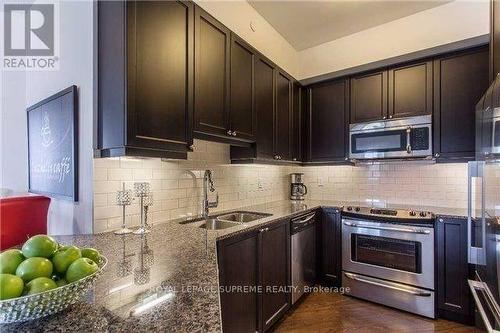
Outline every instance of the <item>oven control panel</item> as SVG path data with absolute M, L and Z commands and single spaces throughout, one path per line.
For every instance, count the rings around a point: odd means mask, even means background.
M 420 223 L 433 223 L 435 219 L 435 215 L 431 212 L 427 211 L 412 210 L 394 209 L 383 208 L 373 207 L 351 206 L 343 206 L 343 212 L 350 216 L 362 218 L 381 218 L 396 222 L 404 222 L 406 221 Z

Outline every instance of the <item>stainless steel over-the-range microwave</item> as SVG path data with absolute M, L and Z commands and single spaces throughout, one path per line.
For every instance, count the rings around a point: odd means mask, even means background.
M 353 124 L 350 125 L 349 140 L 349 159 L 366 159 L 403 158 L 423 158 L 432 156 L 432 119 L 431 115 L 404 118 Z

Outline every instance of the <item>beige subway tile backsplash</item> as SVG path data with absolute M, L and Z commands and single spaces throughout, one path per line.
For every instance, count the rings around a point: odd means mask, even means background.
M 103 232 L 119 228 L 121 224 L 121 208 L 116 205 L 116 192 L 125 183 L 126 188 L 132 189 L 135 181 L 145 181 L 150 182 L 155 204 L 150 208 L 149 222 L 155 224 L 181 217 L 195 216 L 201 213 L 202 190 L 203 186 L 202 178 L 205 169 L 212 169 L 215 186 L 219 194 L 219 206 L 212 212 L 289 199 L 289 174 L 293 172 L 302 172 L 309 191 L 307 198 L 316 200 L 359 201 L 381 205 L 386 203 L 454 207 L 465 207 L 467 196 L 467 164 L 425 164 L 410 162 L 391 164 L 380 164 L 357 166 L 325 166 L 303 167 L 263 165 L 230 165 L 229 145 L 195 140 L 193 152 L 188 153 L 188 161 L 130 158 L 106 158 L 94 160 L 94 233 Z M 126 224 L 137 225 L 140 220 L 140 209 L 137 199 L 126 211 Z

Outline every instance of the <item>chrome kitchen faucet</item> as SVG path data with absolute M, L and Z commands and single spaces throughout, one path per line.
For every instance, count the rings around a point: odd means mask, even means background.
M 208 218 L 209 214 L 209 208 L 214 208 L 218 206 L 219 198 L 218 193 L 216 193 L 216 199 L 214 202 L 210 202 L 208 198 L 208 191 L 210 188 L 210 192 L 214 192 L 215 190 L 214 184 L 212 178 L 212 171 L 210 170 L 205 170 L 203 182 L 203 190 L 204 194 L 203 201 L 203 216 L 205 219 Z

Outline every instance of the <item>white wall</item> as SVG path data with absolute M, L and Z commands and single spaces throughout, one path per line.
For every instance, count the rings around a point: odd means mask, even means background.
M 59 3 L 60 19 L 60 57 L 59 70 L 51 72 L 2 72 L 1 133 L 1 179 L 0 188 L 8 188 L 18 192 L 27 192 L 27 149 L 26 108 L 31 105 L 73 84 L 78 85 L 79 101 L 79 161 L 79 173 L 80 201 L 76 203 L 53 199 L 49 211 L 49 233 L 54 234 L 92 233 L 92 194 L 93 164 L 92 160 L 93 110 L 93 98 L 92 94 L 93 84 L 93 41 L 92 37 L 93 17 L 93 3 L 89 1 L 63 1 Z
M 299 73 L 296 78 L 300 80 L 397 56 L 482 35 L 489 33 L 489 1 L 485 0 L 465 1 L 458 0 L 447 4 L 427 10 L 323 44 L 298 52 Z
M 298 70 L 297 51 L 245 0 L 220 1 L 194 0 L 197 4 L 238 35 L 294 77 L 297 78 Z M 251 21 L 256 31 L 252 31 L 250 26 Z

